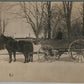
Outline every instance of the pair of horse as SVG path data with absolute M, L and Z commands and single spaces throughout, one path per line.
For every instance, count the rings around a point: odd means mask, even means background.
M 25 61 L 24 59 L 24 63 L 33 62 L 33 43 L 29 41 L 22 41 L 24 40 L 17 41 L 11 37 L 6 37 L 8 36 L 1 35 L 0 38 L 0 44 L 2 44 L 3 43 L 8 52 L 9 56 L 9 63 L 13 62 L 12 61 L 12 54 L 14 57 L 14 63 L 16 60 L 16 52 L 20 52 L 24 55 Z

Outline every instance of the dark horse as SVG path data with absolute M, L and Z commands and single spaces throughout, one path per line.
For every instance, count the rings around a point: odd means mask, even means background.
M 30 61 L 33 62 L 33 46 L 32 42 L 28 41 L 24 41 L 20 40 L 22 41 L 17 41 L 11 37 L 6 37 L 8 36 L 1 35 L 0 37 L 0 41 L 4 43 L 2 44 L 5 44 L 5 46 L 9 54 L 9 63 L 13 62 L 12 61 L 12 53 L 14 57 L 14 63 L 16 60 L 16 52 L 22 52 L 24 55 L 25 59 L 24 63 L 26 63 Z

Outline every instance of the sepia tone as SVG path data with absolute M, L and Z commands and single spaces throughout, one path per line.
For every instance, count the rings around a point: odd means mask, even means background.
M 84 68 L 84 2 L 73 2 L 69 1 L 59 2 L 53 2 L 49 1 L 45 2 L 18 2 L 12 2 L 8 1 L 10 2 L 0 2 L 0 82 L 47 82 L 52 83 L 50 82 L 59 83 L 84 83 L 84 72 L 83 74 Z

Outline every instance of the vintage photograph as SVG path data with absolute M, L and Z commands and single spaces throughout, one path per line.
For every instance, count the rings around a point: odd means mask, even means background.
M 62 1 L 41 1 L 43 2 L 37 1 L 32 1 L 28 2 L 22 1 L 13 2 L 13 1 L 4 2 L 0 1 L 0 82 L 27 82 L 27 83 L 31 82 L 36 83 L 34 82 L 43 83 L 84 83 L 84 33 L 84 2 Z

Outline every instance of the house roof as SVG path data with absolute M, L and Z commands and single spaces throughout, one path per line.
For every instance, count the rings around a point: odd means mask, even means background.
M 15 33 L 14 38 L 26 38 L 28 36 L 25 34 L 16 34 Z

